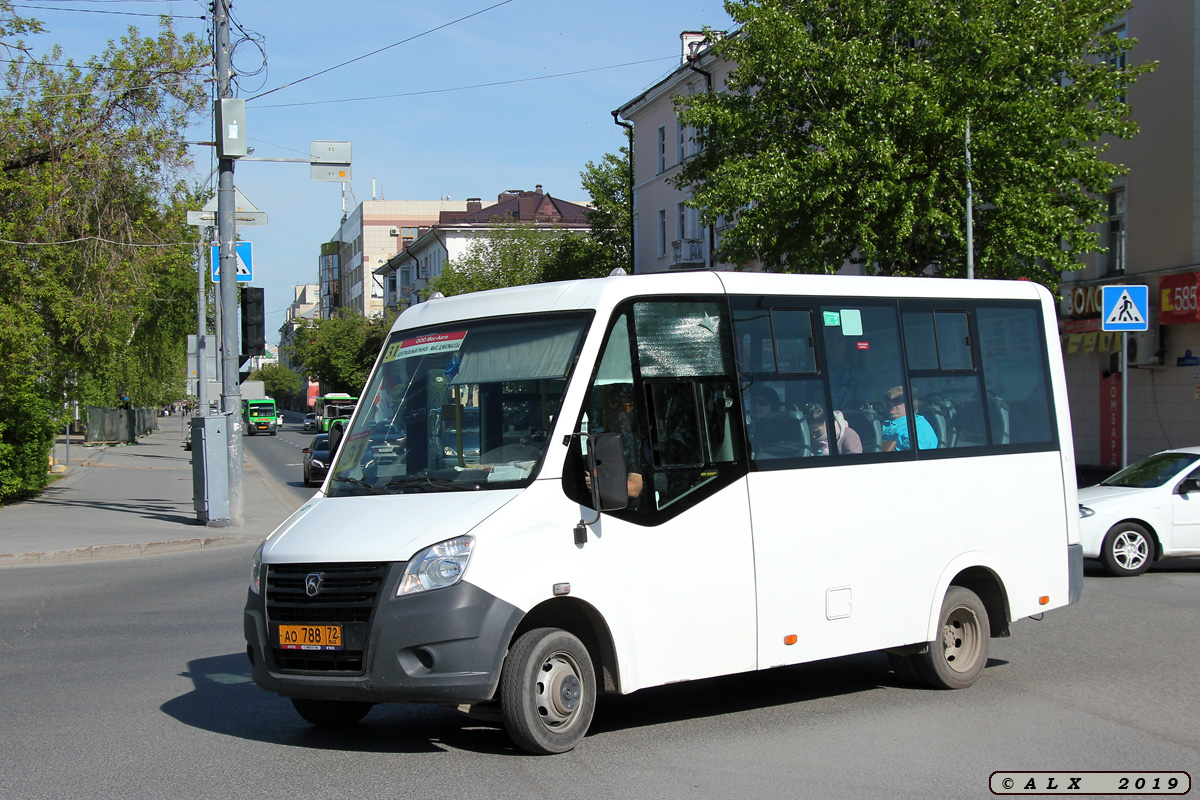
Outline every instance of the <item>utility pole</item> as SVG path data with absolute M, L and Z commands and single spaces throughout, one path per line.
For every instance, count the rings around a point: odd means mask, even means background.
M 973 210 L 973 198 L 971 174 L 970 127 L 969 115 L 966 121 L 965 146 L 966 187 L 966 276 L 969 280 L 974 278 Z
M 245 139 L 244 103 L 238 104 L 225 102 L 232 98 L 231 79 L 231 51 L 229 33 L 229 0 L 214 0 L 215 46 L 218 100 L 215 114 L 219 180 L 217 217 L 220 282 L 219 292 L 222 393 L 222 410 L 227 419 L 228 441 L 228 473 L 230 525 L 244 525 L 241 398 L 239 382 L 240 354 L 237 308 L 237 263 L 234 239 L 236 202 L 234 182 L 235 159 L 246 154 Z

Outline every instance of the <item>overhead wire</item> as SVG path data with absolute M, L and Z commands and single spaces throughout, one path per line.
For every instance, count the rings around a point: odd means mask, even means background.
M 532 77 L 496 81 L 463 86 L 390 94 L 328 100 L 262 105 L 254 105 L 255 110 L 264 109 L 357 102 L 399 98 L 442 93 L 531 82 L 578 75 L 668 60 L 676 60 L 678 56 L 666 56 L 605 66 Z
M 420 38 L 477 16 L 509 3 L 514 0 L 503 0 L 493 5 L 451 21 L 442 24 L 394 43 L 343 62 L 245 99 L 249 102 L 265 96 L 357 62 Z

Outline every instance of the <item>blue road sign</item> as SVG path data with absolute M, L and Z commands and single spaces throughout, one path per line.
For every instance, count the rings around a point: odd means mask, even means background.
M 252 266 L 252 254 L 251 241 L 237 241 L 236 246 L 237 268 L 237 282 L 251 282 L 253 277 Z M 215 283 L 220 282 L 219 269 L 219 260 L 218 245 L 211 245 L 211 280 Z
M 1148 287 L 1144 285 L 1117 285 L 1102 286 L 1102 311 L 1101 318 L 1103 331 L 1144 331 L 1148 329 L 1149 310 L 1148 305 Z

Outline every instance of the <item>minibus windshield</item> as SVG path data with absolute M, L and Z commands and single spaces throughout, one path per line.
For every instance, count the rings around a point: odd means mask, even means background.
M 432 328 L 394 332 L 389 338 L 332 468 L 328 491 L 329 496 L 482 490 L 526 486 L 541 461 L 591 312 L 457 322 Z

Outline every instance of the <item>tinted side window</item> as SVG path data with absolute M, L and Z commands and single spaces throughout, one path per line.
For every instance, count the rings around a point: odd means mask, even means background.
M 981 360 L 985 378 L 989 410 L 997 419 L 990 424 L 994 431 L 1007 431 L 1007 441 L 994 441 L 993 444 L 1050 444 L 1056 441 L 1056 430 L 1050 403 L 1049 384 L 1040 316 L 1034 307 L 981 307 L 978 312 Z

